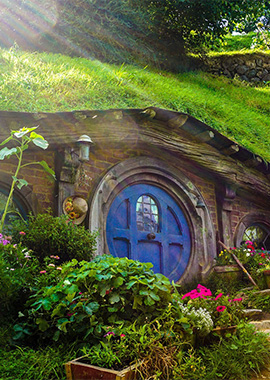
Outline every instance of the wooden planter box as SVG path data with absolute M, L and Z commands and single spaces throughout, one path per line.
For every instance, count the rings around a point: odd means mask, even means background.
M 223 280 L 227 282 L 241 280 L 242 276 L 242 272 L 241 268 L 237 265 L 232 264 L 232 265 L 217 266 L 215 267 L 214 268 L 215 273 Z
M 80 357 L 69 362 L 65 364 L 66 373 L 67 377 L 67 380 L 127 380 L 133 380 L 140 379 L 136 375 L 138 364 L 135 364 L 122 370 L 118 371 L 110 369 L 103 368 L 83 363 L 81 360 L 85 357 Z
M 263 272 L 266 283 L 267 288 L 269 288 L 270 290 L 270 270 L 264 270 L 264 272 Z

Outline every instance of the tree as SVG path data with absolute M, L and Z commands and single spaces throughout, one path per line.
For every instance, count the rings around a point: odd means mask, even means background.
M 185 50 L 195 51 L 199 51 L 204 47 L 210 46 L 223 37 L 229 30 L 232 31 L 237 23 L 246 19 L 251 19 L 255 20 L 262 15 L 267 3 L 263 0 L 233 0 L 229 1 L 223 0 L 143 0 L 139 3 L 141 8 L 147 9 L 150 19 L 149 27 L 151 28 L 155 35 L 164 40 L 172 47 L 175 43 L 184 45 Z

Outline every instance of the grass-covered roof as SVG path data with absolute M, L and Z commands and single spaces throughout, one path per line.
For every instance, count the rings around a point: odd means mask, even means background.
M 223 77 L 217 77 L 201 72 L 191 72 L 179 74 L 174 74 L 160 70 L 126 65 L 105 64 L 98 61 L 79 58 L 73 58 L 57 54 L 33 53 L 2 49 L 0 53 L 0 110 L 11 111 L 42 112 L 51 112 L 92 109 L 125 108 L 144 108 L 150 106 L 154 106 L 187 113 L 208 124 L 232 140 L 270 161 L 270 87 L 266 85 L 262 87 L 253 87 L 245 83 Z

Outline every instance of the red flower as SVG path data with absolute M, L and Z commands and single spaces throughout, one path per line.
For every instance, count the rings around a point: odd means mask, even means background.
M 261 257 L 265 258 L 266 257 L 265 253 L 261 253 Z
M 217 306 L 216 310 L 219 312 L 223 312 L 226 308 L 226 306 Z

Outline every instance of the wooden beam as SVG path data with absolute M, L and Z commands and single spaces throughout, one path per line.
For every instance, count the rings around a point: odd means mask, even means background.
M 214 132 L 210 131 L 205 131 L 201 133 L 195 135 L 195 137 L 200 139 L 201 141 L 206 142 L 207 142 L 213 139 L 215 136 Z
M 254 168 L 261 164 L 264 161 L 258 156 L 256 156 L 252 158 L 245 161 L 244 160 L 245 165 L 249 167 Z
M 238 152 L 240 148 L 239 147 L 237 144 L 233 144 L 221 150 L 221 153 L 225 155 L 229 155 L 228 156 Z
M 270 184 L 263 173 L 251 167 L 247 167 L 244 162 L 234 159 L 229 156 L 223 155 L 215 148 L 207 144 L 201 144 L 201 141 L 182 129 L 168 131 L 168 128 L 155 128 L 154 124 L 148 122 L 147 125 L 142 125 L 140 129 L 139 141 L 158 147 L 163 150 L 166 150 L 174 153 L 180 155 L 181 159 L 185 159 L 196 164 L 217 176 L 227 183 L 235 185 L 251 194 L 263 194 L 264 198 L 270 199 Z
M 188 115 L 180 115 L 176 117 L 169 120 L 168 123 L 169 126 L 175 128 L 181 128 L 186 122 L 188 118 Z

